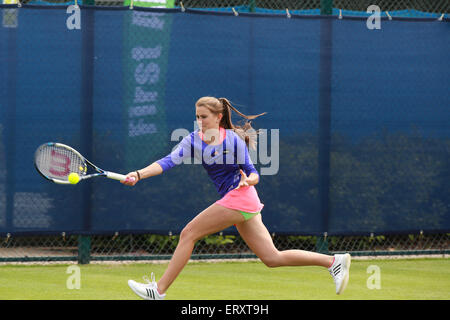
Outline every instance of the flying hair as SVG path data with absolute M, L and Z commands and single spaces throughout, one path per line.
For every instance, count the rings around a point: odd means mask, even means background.
M 230 129 L 234 131 L 242 140 L 244 140 L 248 148 L 251 149 L 256 150 L 257 138 L 259 132 L 252 128 L 251 121 L 267 113 L 266 112 L 256 115 L 246 115 L 242 113 L 233 106 L 228 99 L 224 98 L 206 97 L 202 97 L 197 101 L 196 106 L 200 107 L 201 106 L 208 108 L 212 113 L 217 114 L 222 114 L 223 116 L 220 123 L 220 126 L 226 129 Z M 233 124 L 231 117 L 231 113 L 232 111 L 236 112 L 240 116 L 247 120 L 244 125 L 237 125 Z

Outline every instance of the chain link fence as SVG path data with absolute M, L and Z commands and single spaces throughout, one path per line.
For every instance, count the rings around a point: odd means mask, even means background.
M 303 1 L 293 0 L 278 1 L 270 0 L 248 0 L 244 1 L 234 0 L 217 1 L 203 0 L 185 0 L 183 1 L 175 1 L 175 5 L 179 7 L 182 5 L 187 8 L 226 8 L 237 7 L 244 11 L 253 12 L 261 11 L 257 9 L 283 10 L 287 9 L 290 10 L 299 11 L 298 14 L 302 14 L 301 10 L 320 9 L 327 5 L 327 1 L 319 0 L 307 0 Z M 345 10 L 366 12 L 368 7 L 372 5 L 376 5 L 380 7 L 381 11 L 414 10 L 432 13 L 450 13 L 450 2 L 443 0 L 437 0 L 433 1 L 423 0 L 332 0 L 328 2 L 333 8 Z
M 175 249 L 179 239 L 178 235 L 133 234 L 121 235 L 116 233 L 111 235 L 80 236 L 76 235 L 34 236 L 21 236 L 17 237 L 9 235 L 0 239 L 0 263 L 37 261 L 42 262 L 67 261 L 75 261 L 79 263 L 88 263 L 92 261 L 136 261 L 169 260 Z M 354 256 L 377 257 L 375 256 L 424 255 L 445 256 L 450 254 L 450 234 L 420 234 L 388 235 L 349 236 L 332 236 L 328 237 L 304 236 L 272 235 L 275 246 L 280 250 L 298 249 L 332 254 L 342 252 L 350 252 Z M 257 258 L 251 251 L 240 236 L 233 235 L 215 234 L 198 241 L 191 258 L 196 260 L 207 259 L 248 259 Z
M 394 16 L 401 17 L 423 17 L 446 14 L 450 14 L 450 1 L 446 0 L 328 0 L 306 0 L 302 1 L 294 0 L 183 0 L 185 1 L 176 0 L 174 1 L 165 1 L 177 8 L 208 9 L 214 9 L 220 11 L 226 10 L 231 12 L 232 8 L 239 12 L 270 13 L 280 13 L 285 14 L 287 9 L 291 14 L 306 15 L 315 15 L 323 13 L 327 14 L 338 15 L 342 14 L 341 10 L 345 10 L 344 15 L 362 15 L 366 14 L 369 7 L 375 5 L 379 7 L 382 12 L 387 12 Z M 117 6 L 130 5 L 132 0 L 81 0 L 77 3 L 89 4 L 93 4 L 101 6 Z M 20 3 L 27 4 L 68 4 L 66 0 L 24 0 Z M 153 6 L 161 6 L 161 0 L 157 3 L 153 3 L 149 0 L 145 0 L 136 5 Z

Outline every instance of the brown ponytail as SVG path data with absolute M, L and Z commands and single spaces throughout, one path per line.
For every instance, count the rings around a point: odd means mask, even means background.
M 265 112 L 258 115 L 250 115 L 248 116 L 242 113 L 234 107 L 231 104 L 228 99 L 224 98 L 217 99 L 220 101 L 223 107 L 223 111 L 222 112 L 223 116 L 220 125 L 226 129 L 231 129 L 238 134 L 240 138 L 244 140 L 248 148 L 256 150 L 257 138 L 258 132 L 252 128 L 250 120 L 256 119 L 258 117 L 267 113 Z M 232 123 L 231 116 L 231 109 L 239 115 L 247 120 L 245 124 L 241 126 L 235 125 Z
M 258 132 L 252 128 L 250 120 L 256 119 L 258 117 L 267 113 L 265 112 L 258 115 L 250 115 L 248 116 L 242 113 L 234 107 L 231 104 L 228 99 L 224 98 L 206 97 L 201 97 L 196 103 L 196 107 L 205 107 L 215 114 L 222 114 L 222 118 L 219 125 L 226 129 L 230 129 L 237 133 L 245 142 L 248 148 L 256 150 L 256 143 Z M 235 112 L 239 115 L 247 120 L 245 124 L 241 126 L 235 125 L 232 123 L 231 116 L 231 111 Z

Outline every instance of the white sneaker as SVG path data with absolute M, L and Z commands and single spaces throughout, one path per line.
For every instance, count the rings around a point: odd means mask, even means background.
M 336 286 L 336 294 L 342 294 L 345 289 L 347 285 L 349 278 L 349 271 L 351 262 L 351 258 L 350 254 L 346 253 L 347 254 L 338 254 L 334 255 L 334 261 L 332 265 L 328 270 L 332 276 Z
M 165 298 L 166 294 L 159 294 L 156 283 L 154 273 L 151 273 L 151 282 L 145 275 L 143 278 L 147 283 L 148 284 L 140 283 L 139 283 L 133 280 L 129 280 L 128 283 L 129 287 L 133 290 L 133 292 L 143 299 L 148 300 L 162 300 Z

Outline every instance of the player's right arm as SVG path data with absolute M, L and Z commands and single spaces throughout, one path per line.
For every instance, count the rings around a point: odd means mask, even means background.
M 140 180 L 161 174 L 166 171 L 177 165 L 182 163 L 184 159 L 191 157 L 191 136 L 186 136 L 169 155 L 155 162 L 144 168 L 128 173 L 126 179 L 121 183 L 131 186 L 133 186 Z
M 156 161 L 148 166 L 142 169 L 138 170 L 128 173 L 125 180 L 120 182 L 126 185 L 133 186 L 140 180 L 161 174 L 163 173 L 163 170 L 161 166 Z

